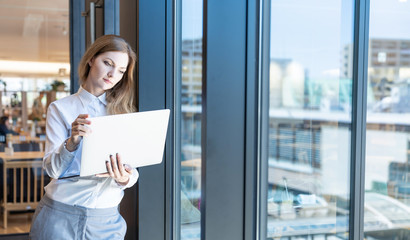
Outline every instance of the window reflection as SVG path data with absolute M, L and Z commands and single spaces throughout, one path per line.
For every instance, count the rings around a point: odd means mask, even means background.
M 181 116 L 181 154 L 180 158 L 181 164 L 181 196 L 180 203 L 181 228 L 180 239 L 193 240 L 200 239 L 201 197 L 201 124 L 202 102 L 202 5 L 202 1 L 198 0 L 182 0 L 182 31 L 181 54 L 181 92 L 180 90 Z
M 286 1 L 271 1 L 271 29 L 269 82 L 270 86 L 269 113 L 269 139 L 267 219 L 267 239 L 349 239 L 349 187 L 350 137 L 352 86 L 351 70 L 352 66 L 353 1 L 332 1 L 316 0 L 307 2 L 298 0 Z
M 365 195 L 365 222 L 364 227 L 365 237 L 376 240 L 385 239 L 407 239 L 410 233 L 409 229 L 410 223 L 410 185 L 408 176 L 410 172 L 409 157 L 410 144 L 409 139 L 410 126 L 408 121 L 410 110 L 410 35 L 407 26 L 410 22 L 410 18 L 408 14 L 410 10 L 410 3 L 406 1 L 396 1 L 376 0 L 370 2 L 369 46 L 368 71 L 368 94 L 367 117 Z

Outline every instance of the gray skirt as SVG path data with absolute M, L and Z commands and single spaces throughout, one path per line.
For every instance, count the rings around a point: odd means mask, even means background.
M 78 240 L 105 239 L 109 240 L 116 239 L 124 239 L 127 227 L 125 221 L 120 214 L 117 207 L 100 209 L 92 209 L 76 206 L 69 205 L 56 201 L 44 196 L 37 207 L 33 218 L 29 237 L 33 240 L 64 239 L 70 240 L 73 239 Z

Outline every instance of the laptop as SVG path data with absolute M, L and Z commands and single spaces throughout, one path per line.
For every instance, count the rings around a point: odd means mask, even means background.
M 81 165 L 80 172 L 80 176 L 88 176 L 107 172 L 106 166 L 105 162 L 109 160 L 109 155 L 115 156 L 116 152 L 120 154 L 121 159 L 124 164 L 128 164 L 134 168 L 157 164 L 162 162 L 170 113 L 169 109 L 158 110 L 114 115 L 90 118 L 91 123 L 89 126 L 93 132 L 90 135 L 83 138 Z

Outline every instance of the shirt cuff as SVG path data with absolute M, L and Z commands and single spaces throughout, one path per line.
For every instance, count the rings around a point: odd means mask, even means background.
M 66 141 L 68 140 L 64 141 L 62 145 L 60 147 L 59 152 L 62 160 L 63 158 L 63 160 L 70 159 L 70 160 L 75 156 L 75 152 L 76 152 L 78 148 L 75 151 L 71 152 L 67 150 L 66 145 Z
M 116 182 L 116 183 L 120 188 L 120 189 L 124 190 L 124 189 L 132 187 L 137 181 L 139 177 L 139 175 L 138 171 L 134 168 L 132 168 L 132 172 L 131 174 L 128 182 L 127 185 L 122 185 Z

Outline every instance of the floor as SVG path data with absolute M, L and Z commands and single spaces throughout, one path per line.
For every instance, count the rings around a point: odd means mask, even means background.
M 3 216 L 0 217 L 0 235 L 5 234 L 27 233 L 29 232 L 31 223 L 32 215 L 33 217 L 34 212 L 11 212 L 8 216 L 8 227 L 5 229 L 3 225 Z

